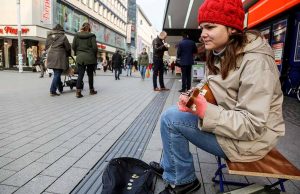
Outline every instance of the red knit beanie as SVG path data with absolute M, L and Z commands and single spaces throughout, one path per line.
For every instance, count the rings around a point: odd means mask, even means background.
M 225 26 L 232 27 L 236 29 L 241 31 L 243 30 L 243 26 L 245 14 L 243 7 L 242 1 L 240 0 L 205 0 L 205 2 L 199 7 L 198 16 L 198 20 L 199 24 L 205 22 L 221 24 Z

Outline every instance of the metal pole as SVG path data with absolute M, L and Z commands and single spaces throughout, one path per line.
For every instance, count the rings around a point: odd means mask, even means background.
M 23 72 L 23 60 L 21 48 L 21 23 L 20 8 L 20 0 L 16 0 L 17 2 L 17 15 L 18 31 L 18 55 L 19 67 L 18 65 L 19 69 L 19 72 Z

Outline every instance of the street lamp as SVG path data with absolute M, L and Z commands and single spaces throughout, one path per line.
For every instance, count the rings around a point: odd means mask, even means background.
M 18 59 L 19 63 L 18 64 L 20 74 L 22 71 L 23 73 L 23 59 L 21 49 L 21 23 L 20 8 L 20 0 L 16 0 L 17 6 L 17 15 L 18 31 Z

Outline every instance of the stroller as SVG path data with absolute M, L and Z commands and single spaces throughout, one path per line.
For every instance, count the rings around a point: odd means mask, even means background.
M 74 57 L 70 56 L 69 59 L 69 64 L 70 64 L 68 69 L 65 74 L 64 82 L 63 83 L 63 87 L 70 87 L 71 91 L 73 88 L 74 87 L 76 87 L 78 76 L 78 68 L 76 63 L 76 59 L 75 61 Z M 83 82 L 82 84 L 84 84 Z

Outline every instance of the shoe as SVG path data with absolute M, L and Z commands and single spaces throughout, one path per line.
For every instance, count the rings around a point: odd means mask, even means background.
M 120 78 L 116 78 L 119 80 L 120 80 Z
M 49 77 L 53 76 L 52 75 L 52 73 L 49 73 Z
M 184 93 L 188 90 L 182 89 L 181 90 L 177 90 L 179 91 L 177 92 Z
M 98 94 L 96 93 L 98 92 L 93 89 L 90 90 L 90 95 L 93 95 Z
M 176 185 L 174 188 L 170 185 L 169 185 L 161 192 L 158 194 L 188 194 L 192 193 L 197 190 L 200 189 L 201 185 L 198 179 L 197 179 L 192 182 L 187 184 L 181 185 Z
M 78 98 L 82 98 L 83 96 L 81 93 L 81 89 L 77 89 L 76 92 L 76 97 Z
M 160 89 L 158 88 L 154 88 L 154 91 L 160 91 Z
M 160 164 L 154 161 L 153 161 L 149 163 L 149 165 L 154 172 L 156 174 L 160 177 L 162 177 L 164 170 L 160 165 Z
M 39 78 L 43 78 L 42 74 Z
M 164 87 L 162 88 L 161 89 L 161 90 L 166 91 L 171 90 L 169 89 Z
M 55 92 L 50 92 L 50 96 L 59 96 L 61 95 Z
M 63 85 L 60 85 L 58 88 L 59 91 L 62 95 L 63 91 Z

